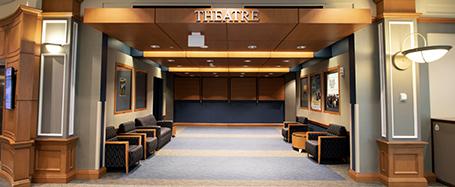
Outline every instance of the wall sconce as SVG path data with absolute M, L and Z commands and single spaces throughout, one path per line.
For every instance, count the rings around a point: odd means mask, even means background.
M 427 41 L 423 35 L 419 33 L 410 33 L 404 40 L 402 44 L 404 44 L 411 36 L 416 35 L 422 38 L 424 42 L 424 46 L 410 49 L 406 50 L 402 50 L 393 55 L 393 63 L 396 68 L 400 70 L 405 70 L 409 68 L 410 64 L 409 60 L 418 63 L 429 63 L 438 60 L 447 54 L 452 47 L 453 46 L 447 45 L 438 45 L 428 46 Z
M 54 54 L 63 52 L 63 47 L 67 44 L 68 30 L 68 20 L 43 20 L 42 42 L 48 52 Z

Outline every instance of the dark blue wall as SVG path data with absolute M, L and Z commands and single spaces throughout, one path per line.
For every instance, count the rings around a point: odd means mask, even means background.
M 232 101 L 229 103 L 226 101 L 203 101 L 202 103 L 199 101 L 175 101 L 174 106 L 174 122 L 215 123 L 281 123 L 284 119 L 284 101 Z

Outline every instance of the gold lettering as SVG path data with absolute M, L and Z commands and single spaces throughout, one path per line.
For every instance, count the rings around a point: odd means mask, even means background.
M 204 22 L 209 22 L 211 19 L 211 11 L 204 11 Z
M 234 12 L 233 10 L 234 17 L 234 21 L 238 21 L 239 19 L 238 20 L 238 15 L 240 12 L 236 10 Z
M 227 22 L 231 22 L 232 20 L 231 11 L 229 10 L 227 10 L 225 15 L 224 16 L 224 21 Z
M 252 17 L 251 21 L 254 22 L 259 22 L 260 21 L 259 18 L 259 14 L 258 10 L 252 10 Z
M 195 21 L 200 22 L 201 22 L 201 15 L 202 11 L 196 10 L 195 12 L 197 15 L 197 20 Z
M 218 22 L 222 22 L 223 18 L 222 15 L 222 11 L 221 10 L 217 10 L 216 12 L 215 10 L 215 14 L 214 18 L 215 16 L 215 21 Z

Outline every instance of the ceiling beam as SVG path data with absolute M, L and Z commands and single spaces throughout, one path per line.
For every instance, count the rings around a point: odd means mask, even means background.
M 285 52 L 271 51 L 273 52 L 265 51 L 258 52 L 250 51 L 193 51 L 144 51 L 144 57 L 149 58 L 314 58 L 314 52 Z
M 285 73 L 290 71 L 289 68 L 193 68 L 173 67 L 168 68 L 169 72 L 207 72 L 228 73 Z

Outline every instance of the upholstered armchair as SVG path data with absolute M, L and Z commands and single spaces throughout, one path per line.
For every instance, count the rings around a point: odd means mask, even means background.
M 173 122 L 171 121 L 156 121 L 156 120 L 153 115 L 147 115 L 147 116 L 140 118 L 136 118 L 135 121 L 136 129 L 155 129 L 157 139 L 158 143 L 158 149 L 160 149 L 169 142 L 171 141 L 172 136 Z
M 142 139 L 141 135 L 135 135 L 131 134 L 127 135 L 117 135 L 117 130 L 113 127 L 107 127 L 106 130 L 105 155 L 105 164 L 107 168 L 125 168 L 127 175 L 130 167 L 135 165 L 139 163 L 139 162 L 143 157 L 143 152 Z
M 341 160 L 345 161 L 349 154 L 349 149 L 347 132 L 344 126 L 336 125 L 331 124 L 328 128 L 326 132 L 307 132 L 308 139 L 306 142 L 305 147 L 309 157 L 310 155 L 320 163 L 327 161 Z
M 151 155 L 153 155 L 158 147 L 157 138 L 155 129 L 136 129 L 135 122 L 131 121 L 129 121 L 119 125 L 118 133 L 123 135 L 134 134 L 141 135 L 142 137 L 142 142 L 144 149 L 144 159 Z
M 289 142 L 289 143 L 292 142 L 292 138 L 291 137 L 293 132 L 307 132 L 308 130 L 308 124 L 307 126 L 308 121 L 306 118 L 305 119 L 303 122 L 303 123 L 298 122 L 294 122 L 286 121 L 283 123 L 282 132 L 282 134 L 284 141 Z

